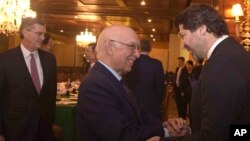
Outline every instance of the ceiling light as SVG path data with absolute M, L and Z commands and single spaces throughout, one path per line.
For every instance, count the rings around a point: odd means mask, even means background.
M 92 32 L 89 32 L 88 29 L 85 29 L 85 32 L 81 32 L 79 36 L 78 34 L 76 37 L 76 40 L 77 46 L 85 48 L 86 46 L 87 48 L 87 45 L 91 43 L 95 43 L 96 41 L 96 36 L 93 35 Z
M 151 38 L 155 36 L 153 35 L 152 33 L 150 36 Z
M 148 22 L 152 22 L 152 20 L 150 19 L 148 19 Z
M 145 4 L 147 3 L 143 0 L 139 3 L 143 6 L 147 5 Z
M 154 33 L 156 31 L 154 27 L 152 30 Z
M 0 34 L 2 33 L 7 35 L 10 34 L 16 34 L 19 29 L 21 23 L 21 19 L 27 17 L 36 17 L 36 13 L 34 11 L 30 10 L 30 0 L 1 0 L 0 3 Z

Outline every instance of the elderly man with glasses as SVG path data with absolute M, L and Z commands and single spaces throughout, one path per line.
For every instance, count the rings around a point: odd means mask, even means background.
M 114 25 L 104 29 L 100 35 L 97 44 L 98 60 L 82 82 L 80 86 L 78 101 L 76 109 L 76 115 L 78 124 L 80 129 L 80 133 L 85 141 L 95 140 L 96 141 L 144 141 L 153 136 L 164 136 L 164 129 L 160 120 L 159 120 L 144 110 L 140 109 L 134 98 L 132 93 L 122 81 L 122 76 L 131 70 L 134 62 L 140 55 L 140 43 L 136 33 L 131 28 L 120 25 Z

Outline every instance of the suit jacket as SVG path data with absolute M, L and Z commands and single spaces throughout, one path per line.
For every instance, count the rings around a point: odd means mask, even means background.
M 179 68 L 180 67 L 177 67 L 175 73 L 175 89 L 178 89 L 179 92 L 186 92 L 187 89 L 190 85 L 188 77 L 189 76 L 188 71 L 186 67 L 182 68 L 179 80 L 179 87 L 177 87 L 176 83 L 177 75 Z
M 141 110 L 140 109 L 134 99 L 127 92 L 124 88 L 122 82 L 118 81 L 109 70 L 105 67 L 98 61 L 85 77 L 80 86 L 78 100 L 76 108 L 76 114 L 77 122 L 79 126 L 80 130 L 80 134 L 83 135 L 84 141 L 143 141 L 148 138 L 154 135 L 163 136 L 164 133 L 161 121 L 157 119 L 151 115 Z
M 250 60 L 250 56 L 240 44 L 232 38 L 230 37 L 219 43 L 206 63 L 203 68 L 199 78 L 198 83 L 194 90 L 192 94 L 191 105 L 192 133 L 190 136 L 186 136 L 179 138 L 169 138 L 164 140 L 171 141 L 229 141 L 229 128 L 230 124 L 250 124 Z
M 38 134 L 38 126 L 43 126 L 49 129 L 54 121 L 55 104 L 56 92 L 56 64 L 55 57 L 51 54 L 41 50 L 38 50 L 39 57 L 43 71 L 43 77 L 44 75 L 43 84 L 40 94 L 38 94 L 34 85 L 30 74 L 24 59 L 20 46 L 5 52 L 0 54 L 0 134 L 4 135 L 7 141 L 35 141 L 36 134 Z
M 126 75 L 128 82 L 129 85 L 139 104 L 141 104 L 143 108 L 147 110 L 155 116 L 160 119 L 162 119 L 161 108 L 161 104 L 164 94 L 165 90 L 164 79 L 164 72 L 163 67 L 161 62 L 155 59 L 151 58 L 147 55 L 141 54 L 139 58 L 136 60 L 134 64 L 131 72 Z

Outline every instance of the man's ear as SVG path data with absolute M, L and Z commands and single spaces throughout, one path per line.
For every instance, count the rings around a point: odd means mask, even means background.
M 109 55 L 113 55 L 113 44 L 109 41 L 105 43 L 105 47 L 107 51 L 107 52 Z
M 205 35 L 206 32 L 207 34 L 207 26 L 206 25 L 202 25 L 198 28 L 200 35 Z

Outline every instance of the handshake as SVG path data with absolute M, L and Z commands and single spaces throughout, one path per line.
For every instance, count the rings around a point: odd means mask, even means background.
M 180 136 L 182 136 L 191 134 L 191 129 L 187 124 L 187 123 L 184 119 L 180 118 L 173 118 L 166 121 L 163 123 L 163 127 L 167 129 L 169 134 L 169 137 Z M 160 141 L 160 137 L 159 136 L 155 136 L 150 138 L 146 141 Z

